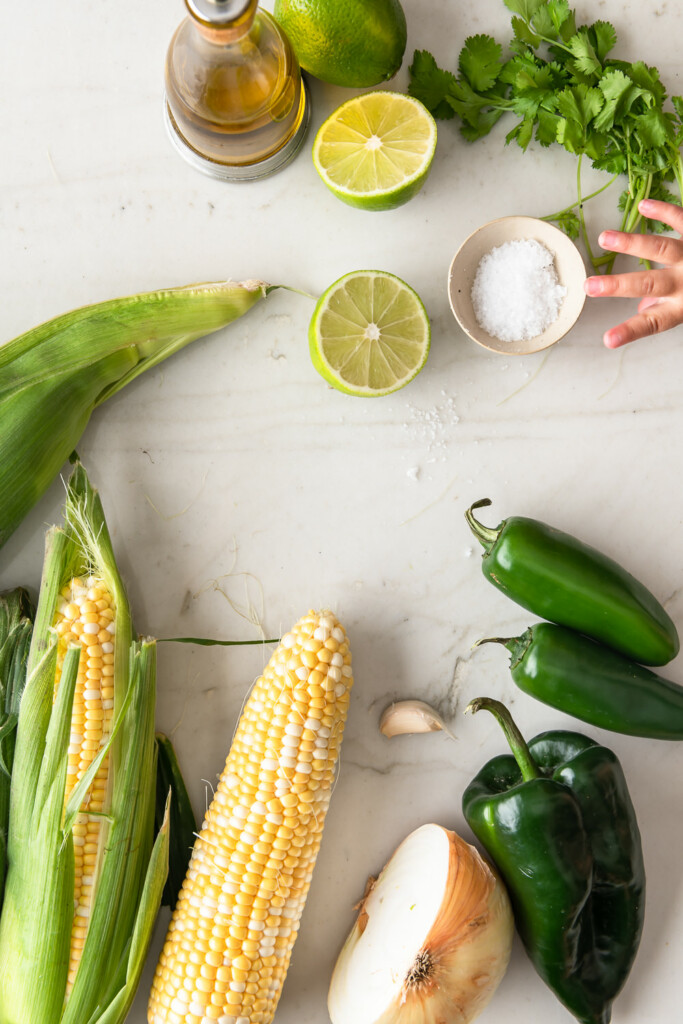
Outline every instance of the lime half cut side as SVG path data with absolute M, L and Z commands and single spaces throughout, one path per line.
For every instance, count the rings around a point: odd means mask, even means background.
M 316 369 L 329 384 L 344 393 L 356 396 L 377 397 L 393 393 L 411 381 L 424 366 L 430 348 L 430 323 L 421 299 L 411 287 L 394 275 L 380 271 L 357 271 L 341 277 L 319 299 L 310 324 L 309 339 L 311 358 Z
M 426 180 L 435 150 L 437 135 L 436 123 L 422 103 L 410 96 L 386 91 L 364 94 L 347 101 L 326 120 L 318 131 L 313 148 L 313 162 L 321 178 L 337 197 L 351 205 L 368 210 L 389 210 L 404 204 L 418 192 Z

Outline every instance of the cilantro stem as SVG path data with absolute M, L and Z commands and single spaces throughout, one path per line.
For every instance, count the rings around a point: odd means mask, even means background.
M 529 31 L 540 40 L 551 46 L 560 48 L 572 56 L 574 56 L 572 49 L 558 39 L 551 39 L 538 32 L 533 26 L 529 20 L 522 18 Z
M 651 172 L 645 179 L 644 185 L 637 189 L 636 194 L 632 202 L 630 215 L 627 221 L 625 231 L 630 232 L 635 231 L 642 216 L 638 208 L 640 202 L 649 196 L 652 185 L 653 176 Z
M 678 185 L 681 201 L 683 204 L 683 159 L 679 149 L 674 149 L 674 155 L 672 163 L 672 168 Z
M 620 230 L 630 233 L 637 230 L 642 217 L 638 209 L 639 203 L 649 195 L 652 187 L 653 175 L 650 173 L 641 180 L 641 184 L 629 185 L 629 196 L 631 197 L 625 206 L 621 224 Z M 605 267 L 604 273 L 611 274 L 617 253 L 609 253 L 593 262 L 597 270 L 600 265 Z
M 581 183 L 581 173 L 583 153 L 579 153 L 577 163 L 577 184 L 578 208 L 578 213 L 581 229 L 582 236 L 591 264 L 596 268 L 595 258 L 588 235 L 584 214 L 583 205 L 581 201 L 582 190 Z
M 639 262 L 648 270 L 652 269 L 651 261 L 647 259 L 641 258 Z M 641 234 L 645 233 L 647 228 L 646 222 L 646 218 L 642 218 L 640 224 L 640 230 Z
M 585 196 L 580 196 L 578 201 L 571 204 L 551 215 L 544 216 L 538 219 L 546 221 L 554 221 L 560 219 L 564 214 L 572 212 L 576 209 L 589 201 L 609 188 L 617 179 L 620 175 L 616 174 L 611 177 L 607 183 L 589 194 Z

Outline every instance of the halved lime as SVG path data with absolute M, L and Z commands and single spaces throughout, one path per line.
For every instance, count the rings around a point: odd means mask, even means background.
M 382 271 L 357 271 L 345 275 L 328 288 L 318 301 L 309 328 L 310 353 L 314 366 L 327 382 L 337 389 L 349 395 L 376 397 L 393 393 L 404 386 L 416 376 L 425 364 L 430 346 L 430 323 L 423 304 L 416 292 L 400 278 Z
M 368 210 L 389 210 L 404 204 L 419 191 L 427 177 L 435 150 L 437 135 L 436 122 L 422 103 L 410 96 L 386 91 L 363 94 L 347 101 L 326 120 L 318 131 L 313 148 L 314 164 L 323 181 L 337 197 L 351 205 Z

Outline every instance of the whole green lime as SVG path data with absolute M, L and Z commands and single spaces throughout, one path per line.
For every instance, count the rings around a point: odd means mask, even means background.
M 301 65 L 309 73 L 327 83 L 355 88 L 374 86 L 392 77 L 401 66 L 407 40 L 406 19 L 399 0 L 275 0 L 274 15 L 289 37 Z

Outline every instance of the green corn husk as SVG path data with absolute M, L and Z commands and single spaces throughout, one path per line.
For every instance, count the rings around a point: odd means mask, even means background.
M 0 1024 L 121 1024 L 132 1002 L 160 903 L 168 866 L 168 813 L 154 840 L 156 751 L 154 730 L 156 647 L 155 640 L 133 640 L 129 607 L 116 564 L 99 496 L 92 488 L 82 467 L 77 464 L 68 484 L 64 526 L 47 532 L 45 561 L 24 693 L 20 707 L 12 781 L 5 900 L 0 918 Z M 115 601 L 114 705 L 112 733 L 64 806 L 71 718 L 80 651 L 78 644 L 68 648 L 57 694 L 53 700 L 57 659 L 57 638 L 52 626 L 61 589 L 70 578 L 85 572 L 104 580 Z M 80 965 L 69 998 L 65 998 L 74 898 L 73 824 L 102 760 L 109 754 L 108 808 L 102 819 L 94 878 L 94 899 Z
M 94 409 L 146 370 L 198 338 L 223 327 L 237 319 L 273 289 L 259 280 L 241 283 L 221 282 L 167 289 L 99 303 L 70 312 L 33 329 L 0 347 L 0 421 L 2 425 L 3 451 L 0 460 L 0 543 L 1 547 L 52 482 L 76 446 Z
M 32 633 L 35 610 L 28 592 L 22 587 L 0 594 L 0 909 L 3 901 L 7 848 L 7 834 L 9 818 L 10 784 L 14 755 L 19 707 L 25 684 L 28 654 Z
M 188 868 L 192 850 L 198 829 L 187 790 L 173 745 L 169 738 L 161 732 L 156 735 L 157 749 L 156 802 L 155 823 L 159 828 L 168 807 L 168 795 L 170 791 L 170 831 L 169 870 L 161 904 L 173 910 Z

